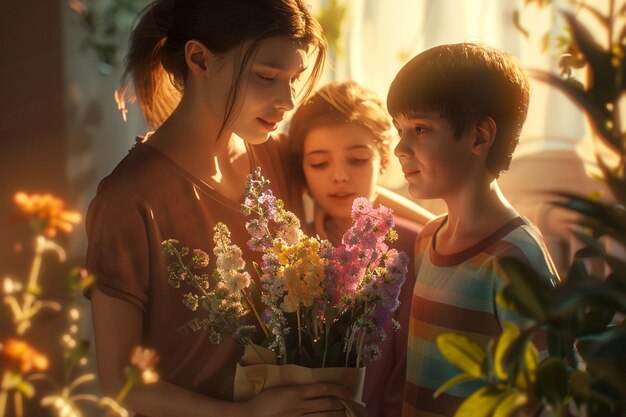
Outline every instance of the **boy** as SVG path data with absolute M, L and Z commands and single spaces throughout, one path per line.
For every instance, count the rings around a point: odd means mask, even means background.
M 403 416 L 452 416 L 458 407 L 477 387 L 476 383 L 462 383 L 433 399 L 433 392 L 460 371 L 446 361 L 437 348 L 436 339 L 440 333 L 459 332 L 484 348 L 488 339 L 502 333 L 502 322 L 517 319 L 495 303 L 495 295 L 504 284 L 497 260 L 509 255 L 526 262 L 550 281 L 557 282 L 557 274 L 539 232 L 519 216 L 499 190 L 497 179 L 500 173 L 508 168 L 527 114 L 529 95 L 528 81 L 518 62 L 508 53 L 481 45 L 463 43 L 435 47 L 416 56 L 400 70 L 390 88 L 386 104 L 401 138 L 394 152 L 401 164 L 412 196 L 421 199 L 442 198 L 447 205 L 448 213 L 428 223 L 417 240 L 415 262 L 418 266 L 410 316 L 406 382 L 403 409 Z

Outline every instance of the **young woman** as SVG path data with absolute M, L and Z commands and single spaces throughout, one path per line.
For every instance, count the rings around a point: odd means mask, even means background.
M 126 77 L 133 82 L 136 95 L 149 124 L 157 131 L 137 143 L 109 176 L 102 180 L 87 216 L 88 251 L 87 266 L 98 278 L 91 293 L 98 367 L 101 384 L 106 394 L 117 395 L 125 381 L 124 370 L 134 345 L 155 349 L 161 359 L 158 367 L 160 382 L 135 387 L 127 397 L 124 406 L 141 416 L 250 416 L 345 415 L 338 397 L 348 398 L 340 387 L 326 383 L 269 390 L 245 403 L 232 403 L 235 365 L 244 350 L 230 338 L 212 346 L 192 312 L 182 304 L 182 291 L 167 284 L 167 262 L 161 251 L 162 240 L 175 237 L 187 246 L 212 252 L 212 230 L 217 221 L 225 222 L 232 232 L 233 242 L 243 248 L 245 260 L 259 255 L 248 251 L 240 203 L 246 176 L 259 165 L 276 195 L 283 196 L 287 185 L 279 160 L 277 143 L 267 138 L 293 105 L 297 80 L 312 60 L 311 88 L 323 64 L 326 45 L 320 28 L 302 0 L 157 0 L 146 8 L 132 34 Z
M 390 154 L 391 119 L 375 94 L 356 83 L 351 81 L 342 83 L 331 83 L 320 89 L 296 110 L 290 125 L 287 141 L 291 165 L 291 176 L 314 201 L 317 215 L 311 228 L 320 236 L 328 239 L 335 245 L 340 245 L 343 234 L 352 226 L 351 212 L 352 203 L 356 197 L 365 197 L 372 201 L 378 198 L 377 183 L 380 175 L 386 168 Z M 405 378 L 407 331 L 415 269 L 412 259 L 413 250 L 420 224 L 394 215 L 399 239 L 391 246 L 403 251 L 411 258 L 406 279 L 400 297 L 401 304 L 394 317 L 401 325 L 401 329 L 396 333 L 390 324 L 386 330 L 388 337 L 382 346 L 382 359 L 367 364 L 363 397 L 369 417 L 401 416 L 402 395 Z M 424 212 L 423 224 L 429 219 L 429 213 Z

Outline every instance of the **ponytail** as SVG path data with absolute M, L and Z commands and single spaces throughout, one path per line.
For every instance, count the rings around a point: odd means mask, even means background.
M 163 66 L 162 59 L 162 54 L 174 8 L 175 0 L 156 0 L 143 9 L 131 34 L 128 54 L 126 58 L 126 67 L 122 79 L 120 88 L 117 94 L 121 101 L 120 106 L 124 108 L 124 101 L 131 102 L 137 101 L 150 129 L 157 129 L 173 111 L 180 101 L 181 93 L 175 86 L 168 72 Z
M 126 68 L 120 88 L 116 93 L 119 107 L 125 112 L 124 101 L 137 101 L 150 129 L 156 129 L 168 118 L 178 104 L 185 87 L 189 72 L 185 57 L 185 44 L 192 39 L 201 42 L 216 56 L 221 56 L 250 42 L 242 51 L 241 61 L 235 71 L 226 106 L 222 129 L 229 123 L 236 112 L 235 105 L 240 95 L 240 82 L 244 76 L 244 68 L 253 57 L 259 42 L 272 37 L 286 37 L 305 47 L 314 46 L 317 50 L 317 57 L 305 93 L 309 93 L 320 74 L 324 62 L 326 42 L 319 24 L 311 15 L 303 0 L 155 0 L 140 13 L 138 21 L 131 34 L 129 52 L 126 59 Z M 134 95 L 129 94 L 131 84 Z

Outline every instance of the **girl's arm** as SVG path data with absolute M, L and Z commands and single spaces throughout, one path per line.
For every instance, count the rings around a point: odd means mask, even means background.
M 381 204 L 392 209 L 394 213 L 399 216 L 416 222 L 422 225 L 436 217 L 434 214 L 407 198 L 382 186 L 377 186 L 376 190 L 378 195 L 375 204 Z
M 243 403 L 228 402 L 203 396 L 164 381 L 160 381 L 152 384 L 134 386 L 123 402 L 123 406 L 139 414 L 155 417 L 203 417 L 217 415 L 224 417 L 281 416 L 298 416 L 310 413 L 317 413 L 321 416 L 344 416 L 344 408 L 338 398 L 349 399 L 351 395 L 335 384 L 315 384 L 269 390 Z M 101 384 L 105 395 L 115 398 L 126 382 L 124 371 L 129 362 L 130 353 L 134 347 L 140 345 L 142 316 L 141 310 L 127 301 L 109 296 L 94 288 L 91 295 L 98 370 Z

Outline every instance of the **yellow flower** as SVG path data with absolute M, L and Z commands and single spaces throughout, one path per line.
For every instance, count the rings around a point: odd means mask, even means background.
M 312 306 L 315 300 L 322 295 L 322 290 L 321 283 L 323 278 L 324 268 L 324 260 L 320 257 L 319 252 L 320 245 L 317 239 L 302 235 L 297 245 L 290 246 L 285 245 L 281 242 L 277 242 L 274 247 L 274 252 L 277 257 L 279 263 L 278 276 L 284 280 L 286 293 L 284 300 L 284 310 L 288 312 L 293 312 L 297 310 L 299 306 L 308 307 Z
M 14 200 L 19 209 L 27 216 L 33 218 L 40 224 L 44 234 L 48 237 L 54 237 L 59 230 L 66 233 L 72 232 L 73 224 L 78 224 L 81 220 L 81 216 L 79 212 L 65 210 L 65 204 L 63 200 L 50 194 L 35 194 L 29 195 L 23 192 L 17 192 L 14 196 Z
M 48 358 L 36 350 L 25 341 L 23 340 L 10 338 L 0 348 L 0 352 L 11 362 L 18 366 L 22 373 L 27 373 L 34 369 L 42 371 L 47 369 L 49 364 Z

